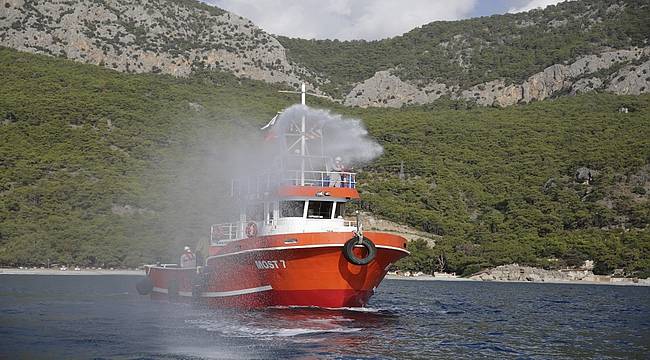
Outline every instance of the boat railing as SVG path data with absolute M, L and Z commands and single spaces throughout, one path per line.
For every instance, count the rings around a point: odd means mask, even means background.
M 304 171 L 297 170 L 293 171 L 287 171 L 286 175 L 282 178 L 284 184 L 299 186 L 309 186 L 332 187 L 356 188 L 356 173 L 337 171 Z
M 212 224 L 211 228 L 210 237 L 210 241 L 212 244 L 220 242 L 225 242 L 235 240 L 241 238 L 241 234 L 243 233 L 243 222 L 235 222 L 233 223 Z
M 269 219 L 264 221 L 242 221 L 227 223 L 215 224 L 211 225 L 210 238 L 210 244 L 223 244 L 228 242 L 243 239 L 246 235 L 246 229 L 248 225 L 254 222 L 256 226 L 275 228 L 279 224 L 281 225 L 282 218 L 280 222 L 276 219 Z M 356 227 L 356 221 L 352 220 L 344 220 L 339 218 L 338 220 L 342 220 L 344 227 Z M 255 230 L 260 231 L 263 229 L 261 228 Z M 336 218 L 331 220 L 337 220 Z
M 279 186 L 285 185 L 300 186 L 334 187 L 347 188 L 356 188 L 356 173 L 339 171 L 312 171 L 290 170 L 282 173 L 273 173 L 246 177 L 233 180 L 231 186 L 231 195 L 237 197 L 256 195 L 260 195 L 271 192 Z

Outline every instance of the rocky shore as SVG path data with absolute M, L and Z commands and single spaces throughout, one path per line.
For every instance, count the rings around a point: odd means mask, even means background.
M 506 282 L 506 281 L 523 282 L 548 283 L 580 283 L 603 284 L 630 285 L 637 285 L 650 286 L 650 279 L 615 277 L 604 275 L 595 275 L 591 270 L 548 270 L 514 264 L 508 264 L 485 270 L 470 277 L 471 280 Z
M 548 270 L 515 264 L 509 264 L 487 269 L 469 277 L 461 277 L 455 274 L 447 273 L 436 273 L 432 275 L 419 272 L 415 273 L 407 272 L 390 272 L 386 275 L 386 279 L 429 281 L 477 281 L 510 282 L 553 283 L 580 284 L 624 285 L 650 286 L 650 278 L 646 279 L 618 277 L 603 275 L 596 275 L 590 270 L 574 270 L 570 269 L 562 270 Z

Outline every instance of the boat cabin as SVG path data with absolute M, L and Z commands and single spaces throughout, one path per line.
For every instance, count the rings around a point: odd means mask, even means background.
M 211 225 L 211 245 L 224 245 L 228 242 L 252 237 L 294 233 L 323 232 L 343 232 L 356 230 L 356 223 L 344 219 L 346 202 L 360 197 L 356 189 L 356 174 L 351 172 L 310 170 L 305 172 L 295 171 L 286 171 L 279 173 L 234 180 L 232 186 L 232 195 L 240 204 L 240 219 L 236 222 Z

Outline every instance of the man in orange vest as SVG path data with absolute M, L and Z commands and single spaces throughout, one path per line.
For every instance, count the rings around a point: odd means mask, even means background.
M 182 269 L 183 268 L 189 268 L 196 267 L 196 258 L 194 254 L 192 252 L 189 246 L 185 246 L 184 251 L 184 252 L 181 256 L 180 261 Z

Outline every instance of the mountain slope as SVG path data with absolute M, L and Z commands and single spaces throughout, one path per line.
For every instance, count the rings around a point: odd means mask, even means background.
M 192 0 L 173 1 L 167 0 L 138 0 L 84 1 L 6 0 L 0 7 L 0 45 L 26 51 L 65 57 L 83 62 L 102 65 L 123 72 L 150 72 L 186 76 L 196 69 L 221 69 L 229 71 L 239 76 L 271 82 L 297 83 L 304 74 L 303 70 L 287 61 L 283 47 L 272 37 L 244 18 Z
M 433 22 L 394 38 L 378 41 L 316 41 L 270 36 L 241 17 L 193 0 L 172 1 L 168 0 L 85 0 L 76 2 L 35 0 L 3 0 L 0 6 L 0 45 L 26 51 L 65 57 L 126 72 L 160 72 L 183 77 L 202 69 L 225 70 L 239 77 L 286 84 L 294 88 L 302 81 L 350 106 L 400 107 L 406 105 L 431 103 L 441 98 L 459 99 L 489 106 L 504 106 L 591 91 L 633 94 L 650 92 L 650 48 L 648 44 L 650 5 L 645 0 L 585 0 L 565 2 L 540 10 L 449 22 Z
M 473 101 L 476 90 L 473 86 L 499 81 L 503 89 L 513 83 L 518 84 L 554 65 L 563 65 L 578 61 L 581 57 L 637 47 L 647 48 L 650 32 L 650 5 L 644 0 L 584 0 L 567 2 L 526 13 L 499 15 L 459 21 L 434 22 L 394 38 L 378 41 L 355 41 L 349 42 L 279 38 L 290 58 L 330 81 L 322 88 L 338 96 L 345 96 L 348 105 L 375 106 L 400 105 L 412 103 L 429 103 L 444 95 Z M 648 60 L 648 49 L 644 54 L 631 58 L 616 59 L 596 77 L 604 80 L 623 64 L 642 59 Z M 470 90 L 472 94 L 464 94 L 462 90 Z M 647 85 L 643 92 L 650 91 Z M 649 82 L 643 77 L 644 85 Z
M 82 65 L 49 57 L 29 55 L 0 48 L 0 168 L 0 264 L 41 264 L 59 262 L 101 266 L 135 265 L 159 259 L 167 259 L 185 244 L 192 245 L 207 236 L 210 223 L 229 214 L 220 184 L 228 184 L 230 174 L 217 172 L 207 165 L 216 163 L 221 152 L 231 140 L 249 136 L 252 125 L 265 122 L 279 109 L 289 104 L 288 99 L 261 83 L 242 83 L 233 77 L 212 72 L 195 79 L 182 79 L 152 74 L 128 75 L 89 65 Z

